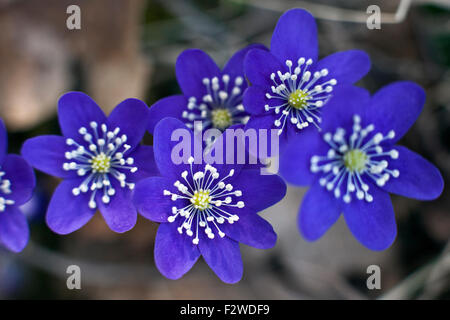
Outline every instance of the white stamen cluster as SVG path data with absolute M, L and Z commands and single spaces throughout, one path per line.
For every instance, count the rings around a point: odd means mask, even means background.
M 6 179 L 3 178 L 6 172 L 0 171 L 0 212 L 2 212 L 6 209 L 6 205 L 14 205 L 16 201 L 9 199 L 5 198 L 5 195 L 11 194 L 11 184 L 10 180 Z
M 199 132 L 200 128 L 194 128 L 194 121 L 202 121 L 203 130 L 212 127 L 222 130 L 233 124 L 246 123 L 249 117 L 244 112 L 244 108 L 242 104 L 242 86 L 244 81 L 243 77 L 238 76 L 232 82 L 228 74 L 224 74 L 220 79 L 218 77 L 208 78 L 204 78 L 202 81 L 206 89 L 206 94 L 199 100 L 195 97 L 190 97 L 188 101 L 187 110 L 182 112 L 182 117 L 187 121 L 186 126 Z M 226 116 L 230 120 L 221 118 L 228 121 L 215 122 L 213 111 L 217 110 Z
M 183 182 L 177 180 L 174 184 L 179 193 L 174 193 L 168 190 L 163 191 L 164 195 L 171 197 L 172 201 L 185 200 L 185 206 L 181 208 L 176 207 L 172 207 L 172 215 L 168 217 L 168 222 L 172 223 L 176 222 L 178 217 L 182 217 L 177 221 L 181 224 L 177 229 L 181 235 L 185 229 L 187 235 L 191 237 L 195 236 L 192 241 L 196 246 L 199 242 L 199 234 L 200 228 L 203 228 L 205 233 L 209 239 L 214 239 L 216 234 L 223 238 L 226 234 L 220 229 L 220 225 L 226 222 L 232 224 L 240 219 L 238 216 L 227 212 L 227 208 L 231 207 L 244 208 L 244 201 L 236 201 L 236 198 L 242 196 L 242 190 L 233 190 L 233 186 L 224 181 L 234 175 L 234 169 L 230 170 L 228 175 L 220 179 L 219 174 L 216 168 L 206 163 L 203 171 L 193 172 L 192 164 L 194 159 L 189 157 L 190 171 L 184 171 L 181 175 Z
M 319 79 L 327 76 L 329 72 L 327 68 L 312 73 L 307 69 L 313 62 L 312 58 L 307 60 L 303 57 L 297 60 L 297 65 L 293 70 L 293 62 L 287 59 L 285 63 L 290 71 L 283 73 L 279 70 L 270 76 L 274 84 L 271 88 L 271 92 L 266 94 L 267 100 L 275 99 L 280 100 L 280 104 L 272 106 L 266 103 L 265 108 L 266 111 L 274 110 L 276 114 L 281 114 L 279 118 L 274 121 L 274 125 L 279 128 L 278 134 L 281 134 L 288 120 L 299 129 L 307 128 L 311 123 L 320 129 L 319 124 L 321 123 L 320 110 L 328 101 L 333 90 L 333 86 L 337 84 L 337 79 L 332 79 L 325 81 Z
M 389 162 L 386 159 L 390 158 L 397 159 L 399 155 L 398 151 L 394 149 L 386 150 L 382 147 L 383 142 L 394 138 L 396 133 L 392 130 L 386 135 L 379 133 L 373 133 L 375 128 L 372 123 L 364 128 L 361 127 L 361 119 L 359 115 L 354 115 L 353 120 L 352 132 L 347 139 L 345 129 L 339 127 L 334 134 L 330 133 L 323 134 L 324 139 L 328 144 L 331 147 L 325 156 L 318 156 L 316 155 L 311 158 L 311 172 L 322 172 L 326 175 L 319 180 L 320 184 L 328 190 L 334 192 L 334 196 L 338 198 L 344 193 L 342 200 L 346 203 L 350 203 L 352 199 L 351 193 L 355 193 L 356 199 L 361 200 L 365 199 L 368 202 L 373 202 L 373 197 L 369 192 L 369 185 L 363 181 L 368 177 L 381 187 L 384 186 L 390 177 L 397 178 L 400 173 L 397 169 L 392 170 L 388 169 Z
M 83 127 L 79 128 L 79 133 L 87 144 L 87 148 L 83 145 L 70 138 L 66 140 L 66 144 L 76 149 L 66 152 L 64 157 L 69 161 L 63 164 L 63 169 L 67 171 L 71 170 L 75 170 L 80 177 L 86 176 L 83 182 L 77 187 L 72 190 L 73 195 L 77 197 L 81 193 L 92 192 L 89 201 L 89 207 L 93 209 L 96 208 L 96 203 L 95 198 L 97 191 L 103 192 L 102 203 L 110 203 L 110 197 L 114 196 L 116 190 L 112 187 L 110 178 L 114 178 L 118 180 L 122 188 L 128 187 L 129 189 L 133 189 L 135 185 L 126 181 L 126 174 L 122 171 L 136 172 L 138 168 L 133 166 L 134 159 L 125 155 L 131 146 L 126 143 L 128 137 L 124 134 L 119 137 L 120 127 L 110 131 L 106 124 L 99 124 L 94 121 L 90 123 L 90 129 Z

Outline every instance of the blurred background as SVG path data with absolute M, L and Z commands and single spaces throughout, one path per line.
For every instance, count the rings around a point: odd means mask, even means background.
M 426 105 L 419 119 L 401 142 L 439 166 L 448 186 L 450 172 L 450 0 L 401 1 L 397 0 L 312 0 L 308 1 L 234 0 L 183 1 L 179 0 L 89 0 L 0 0 L 0 115 L 6 122 L 9 134 L 9 152 L 18 153 L 25 139 L 38 135 L 60 133 L 56 116 L 57 99 L 68 90 L 81 90 L 92 96 L 107 113 L 124 98 L 135 97 L 144 100 L 149 106 L 162 97 L 179 93 L 174 67 L 177 56 L 186 48 L 199 48 L 208 52 L 221 67 L 235 51 L 255 41 L 269 46 L 271 34 L 278 18 L 287 9 L 300 7 L 310 10 L 317 19 L 321 57 L 337 51 L 358 48 L 370 53 L 373 65 L 371 72 L 359 83 L 373 92 L 394 80 L 412 80 L 423 86 L 427 93 Z M 160 275 L 153 263 L 153 242 L 157 225 L 140 217 L 134 229 L 124 234 L 116 234 L 109 230 L 99 214 L 80 230 L 66 236 L 55 235 L 46 227 L 44 219 L 46 206 L 58 180 L 37 172 L 38 185 L 34 199 L 23 208 L 29 218 L 31 231 L 30 243 L 21 254 L 12 254 L 0 248 L 0 298 L 61 299 L 382 299 L 450 299 L 450 200 L 448 187 L 436 201 L 423 202 L 392 196 L 398 224 L 398 238 L 392 247 L 382 252 L 373 252 L 360 245 L 351 235 L 342 219 L 318 242 L 308 243 L 301 238 L 295 224 L 298 206 L 306 189 L 290 187 L 285 200 L 260 214 L 272 223 L 280 238 L 275 248 L 263 251 L 242 245 L 244 277 L 237 285 L 228 285 L 221 282 L 201 259 L 181 280 L 171 281 Z M 366 8 L 375 4 L 382 9 L 382 29 L 368 30 Z M 66 7 L 76 3 L 81 9 L 81 30 L 68 30 Z M 381 267 L 381 290 L 367 290 L 367 266 L 373 264 Z M 81 268 L 81 290 L 68 290 L 66 268 L 73 263 Z M 153 139 L 149 134 L 144 141 L 150 145 Z

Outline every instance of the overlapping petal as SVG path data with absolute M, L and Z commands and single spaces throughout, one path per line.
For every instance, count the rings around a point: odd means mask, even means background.
M 258 135 L 258 143 L 250 145 L 248 149 L 250 154 L 255 157 L 261 158 L 265 159 L 272 156 L 276 154 L 279 149 L 280 144 L 279 142 L 280 138 L 277 134 L 276 136 L 272 134 L 271 130 L 276 129 L 274 125 L 274 120 L 273 116 L 269 114 L 264 115 L 252 116 L 249 120 L 245 126 L 245 131 L 252 131 L 259 135 L 260 131 L 264 133 L 266 138 L 263 140 Z
M 152 135 L 154 133 L 154 129 L 157 123 L 164 118 L 169 117 L 176 118 L 182 120 L 182 113 L 187 109 L 188 99 L 183 95 L 174 95 L 160 99 L 150 107 L 150 112 L 148 130 Z
M 286 185 L 280 177 L 276 175 L 261 175 L 260 170 L 243 170 L 233 181 L 233 185 L 236 190 L 242 190 L 242 196 L 238 198 L 245 203 L 245 208 L 249 209 L 255 212 L 263 210 L 279 202 L 286 194 Z
M 222 178 L 229 174 L 232 169 L 235 175 L 238 175 L 243 167 L 245 162 L 248 161 L 248 154 L 244 144 L 245 134 L 242 125 L 235 125 L 225 130 L 214 142 L 204 155 L 204 162 L 213 165 Z
M 189 97 L 193 96 L 199 98 L 206 94 L 206 88 L 203 83 L 203 79 L 206 78 L 220 77 L 221 72 L 219 68 L 209 55 L 198 49 L 189 49 L 182 52 L 178 57 L 176 63 L 176 76 L 180 87 L 185 96 Z
M 134 193 L 133 200 L 140 214 L 146 218 L 153 221 L 163 223 L 168 221 L 168 217 L 172 215 L 172 207 L 177 204 L 173 201 L 172 201 L 170 197 L 163 194 L 163 190 L 171 190 L 174 182 L 164 177 L 151 177 L 146 179 L 141 180 L 137 185 Z
M 353 117 L 356 113 L 365 121 L 372 122 L 370 117 L 367 116 L 368 105 L 371 101 L 369 92 L 365 89 L 349 85 L 343 85 L 334 92 L 332 97 L 328 103 L 323 107 L 322 114 L 322 122 L 321 126 L 322 132 L 330 132 L 334 133 L 337 128 L 340 127 L 346 129 L 350 132 L 353 124 Z
M 10 190 L 11 188 L 11 193 L 7 195 L 7 199 L 14 200 L 15 205 L 21 205 L 25 203 L 31 199 L 36 184 L 34 172 L 28 163 L 21 157 L 17 155 L 9 154 L 5 158 L 2 169 L 5 173 L 4 178 L 9 180 L 11 183 Z
M 317 28 L 314 17 L 307 11 L 302 9 L 293 9 L 284 13 L 279 19 L 272 36 L 270 51 L 282 62 L 289 60 L 295 62 L 301 57 L 314 59 L 312 60 L 317 62 L 318 50 L 318 45 Z
M 315 175 L 310 171 L 311 157 L 315 155 L 325 155 L 328 149 L 327 145 L 323 140 L 322 135 L 314 128 L 310 129 L 308 128 L 289 141 L 283 152 L 279 157 L 280 175 L 289 183 L 300 186 L 307 186 L 312 184 L 315 179 Z
M 264 219 L 254 212 L 250 212 L 247 210 L 239 215 L 239 220 L 232 224 L 226 223 L 220 226 L 221 230 L 229 237 L 238 242 L 260 249 L 269 249 L 276 245 L 277 236 L 269 222 Z
M 200 157 L 201 155 L 201 142 L 194 146 L 194 133 L 186 127 L 182 122 L 174 118 L 165 118 L 156 125 L 154 133 L 154 147 L 155 161 L 159 171 L 163 176 L 175 178 L 174 181 L 180 177 L 182 171 L 186 170 L 187 166 L 187 159 L 191 156 L 196 157 L 194 147 L 200 150 Z
M 232 80 L 233 79 L 239 76 L 242 77 L 244 76 L 244 61 L 246 56 L 250 50 L 254 49 L 267 50 L 266 46 L 259 44 L 252 44 L 234 53 L 234 54 L 230 59 L 225 66 L 222 71 L 223 74 L 228 74 Z
M 242 278 L 243 272 L 243 265 L 240 252 L 239 244 L 238 242 L 227 237 L 221 238 L 219 237 L 213 240 L 208 239 L 203 233 L 200 233 L 200 241 L 198 245 L 200 251 L 204 259 L 209 266 L 223 282 L 230 283 L 236 283 Z
M 267 99 L 266 92 L 262 87 L 255 85 L 248 87 L 245 92 L 243 98 L 243 104 L 246 111 L 252 115 L 262 115 L 268 112 L 265 109 L 265 105 L 274 106 L 278 103 L 273 99 Z
M 82 127 L 88 127 L 91 121 L 95 121 L 98 123 L 106 123 L 106 116 L 94 100 L 87 95 L 81 92 L 70 92 L 63 95 L 58 102 L 58 117 L 62 133 L 67 138 L 72 138 L 79 137 L 79 133 L 78 130 Z
M 142 179 L 152 176 L 158 175 L 160 174 L 156 165 L 154 158 L 153 146 L 139 145 L 133 152 L 130 156 L 134 159 L 134 165 L 139 169 L 137 171 L 129 175 L 129 181 L 136 182 Z
M 388 193 L 372 185 L 369 191 L 373 197 L 373 202 L 368 202 L 364 200 L 353 200 L 350 204 L 343 207 L 343 211 L 346 222 L 350 230 L 357 240 L 369 249 L 377 251 L 387 249 L 393 242 L 397 234 L 397 229 L 393 207 Z
M 393 160 L 389 160 L 389 169 L 393 170 L 397 169 L 400 173 L 397 178 L 392 178 L 382 187 L 386 191 L 407 197 L 422 200 L 432 200 L 440 196 L 443 190 L 444 186 L 443 178 L 438 169 L 428 161 L 416 153 L 403 146 L 395 146 L 394 149 L 398 151 L 399 155 L 398 159 Z
M 244 60 L 244 66 L 245 74 L 251 85 L 257 85 L 263 87 L 269 87 L 273 85 L 273 82 L 271 78 L 271 74 L 278 71 L 284 72 L 286 69 L 285 65 L 278 61 L 276 57 L 270 52 L 264 50 L 258 49 L 254 49 L 249 52 L 246 56 Z
M 407 81 L 402 81 L 393 83 L 382 88 L 374 94 L 367 109 L 367 118 L 374 124 L 376 129 L 385 134 L 391 130 L 394 130 L 396 135 L 392 142 L 394 143 L 400 139 L 406 133 L 416 120 L 421 112 L 425 102 L 425 93 L 423 89 L 415 83 Z
M 68 234 L 77 230 L 83 226 L 92 218 L 95 213 L 95 209 L 91 209 L 88 205 L 90 198 L 90 193 L 82 193 L 75 197 L 72 192 L 73 188 L 78 187 L 82 180 L 80 179 L 70 179 L 61 182 L 54 192 L 48 207 L 46 217 L 46 221 L 49 228 L 56 233 L 61 234 Z
M 62 178 L 73 178 L 78 176 L 74 170 L 63 170 L 63 164 L 68 161 L 65 157 L 65 153 L 73 150 L 73 147 L 69 147 L 66 143 L 66 139 L 64 137 L 52 135 L 43 135 L 26 140 L 22 147 L 21 154 L 33 167 L 39 170 L 51 175 Z
M 14 252 L 19 252 L 23 250 L 28 242 L 29 236 L 29 229 L 28 224 L 26 218 L 18 208 L 14 206 L 7 206 L 4 212 L 0 212 L 0 241 L 5 247 Z
M 327 81 L 331 79 L 336 79 L 338 85 L 345 84 L 353 84 L 359 80 L 369 72 L 371 65 L 369 56 L 363 50 L 349 50 L 345 51 L 337 52 L 320 60 L 314 67 L 315 70 L 319 71 L 325 68 L 328 70 L 328 75 L 320 79 L 323 81 Z
M 122 233 L 130 230 L 135 226 L 137 219 L 137 211 L 132 202 L 132 191 L 128 187 L 122 188 L 118 182 L 115 179 L 112 183 L 112 187 L 116 190 L 114 196 L 111 196 L 108 203 L 104 203 L 102 200 L 103 193 L 97 193 L 96 198 L 98 207 L 105 221 L 110 229 L 118 233 Z
M 323 187 L 316 181 L 307 192 L 304 197 L 300 207 L 298 218 L 298 226 L 300 231 L 306 240 L 310 241 L 314 241 L 320 238 L 339 218 L 341 211 L 341 199 L 334 198 L 333 194 Z
M 164 223 L 159 226 L 155 241 L 155 247 L 154 251 L 155 263 L 159 271 L 166 277 L 170 279 L 177 279 L 181 277 L 190 270 L 200 256 L 199 248 L 192 243 L 191 238 L 178 234 L 176 224 Z
M 116 128 L 120 128 L 119 136 L 125 134 L 127 138 L 126 143 L 131 146 L 130 150 L 136 147 L 141 141 L 148 126 L 149 119 L 149 109 L 145 103 L 140 100 L 131 98 L 125 100 L 115 107 L 107 119 L 107 123 L 109 130 L 113 130 Z

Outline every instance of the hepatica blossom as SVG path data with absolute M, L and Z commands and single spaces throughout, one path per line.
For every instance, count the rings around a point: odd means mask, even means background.
M 306 239 L 312 241 L 321 237 L 337 220 L 342 212 L 352 233 L 363 245 L 373 250 L 383 250 L 390 246 L 396 237 L 396 226 L 394 213 L 389 194 L 392 193 L 421 200 L 429 200 L 437 198 L 443 190 L 443 179 L 437 168 L 419 155 L 396 143 L 407 131 L 419 115 L 424 105 L 425 95 L 423 91 L 418 85 L 408 82 L 397 82 L 383 88 L 371 97 L 364 89 L 348 86 L 335 95 L 324 118 L 321 135 L 306 134 L 306 138 L 296 139 L 289 143 L 280 161 L 280 171 L 287 181 L 300 186 L 311 185 L 301 204 L 298 222 L 300 230 Z
M 370 61 L 367 55 L 363 51 L 353 50 L 338 52 L 318 61 L 318 50 L 317 29 L 313 16 L 305 10 L 299 9 L 292 9 L 283 14 L 279 20 L 272 35 L 270 51 L 255 49 L 250 51 L 245 58 L 244 66 L 246 75 L 252 86 L 247 89 L 244 95 L 243 102 L 245 110 L 252 115 L 245 128 L 264 129 L 277 129 L 280 136 L 280 149 L 282 149 L 289 137 L 294 136 L 304 131 L 320 129 L 322 120 L 322 110 L 326 110 L 328 102 L 332 100 L 334 94 L 341 85 L 352 84 L 364 76 L 370 70 Z
M 7 132 L 3 122 L 0 118 L 0 242 L 8 249 L 14 252 L 19 252 L 23 250 L 27 243 L 29 238 L 29 230 L 27 221 L 19 207 L 30 200 L 35 186 L 35 177 L 32 169 L 23 158 L 17 155 L 7 154 Z
M 148 108 L 142 101 L 135 99 L 128 99 L 120 103 L 107 118 L 91 97 L 79 92 L 70 92 L 61 97 L 58 104 L 58 117 L 63 136 L 50 135 L 37 137 L 27 140 L 22 149 L 22 154 L 31 165 L 48 174 L 64 179 L 56 189 L 49 204 L 46 216 L 47 225 L 55 232 L 61 234 L 68 234 L 80 228 L 90 220 L 98 208 L 109 227 L 115 232 L 125 232 L 136 224 L 137 212 L 132 202 L 132 192 L 137 181 L 155 173 L 152 147 L 139 145 L 146 130 L 149 117 Z
M 233 284 L 242 278 L 243 266 L 240 254 L 239 242 L 258 248 L 265 249 L 273 247 L 276 241 L 276 236 L 270 224 L 256 213 L 280 201 L 285 195 L 286 187 L 283 181 L 276 175 L 260 175 L 259 170 L 249 170 L 238 164 L 221 164 L 206 162 L 208 155 L 194 163 L 194 158 L 189 157 L 186 163 L 174 164 L 171 158 L 172 147 L 171 134 L 176 129 L 188 130 L 180 120 L 167 118 L 160 121 L 155 128 L 154 139 L 155 160 L 161 176 L 147 178 L 137 184 L 134 199 L 137 208 L 144 217 L 160 223 L 155 242 L 154 252 L 156 265 L 162 274 L 171 279 L 178 279 L 189 270 L 201 255 L 222 281 Z M 219 138 L 215 143 L 226 141 Z
M 165 117 L 172 117 L 182 120 L 188 128 L 193 129 L 198 132 L 201 128 L 194 128 L 194 121 L 201 121 L 203 131 L 213 127 L 222 131 L 233 125 L 244 124 L 248 121 L 248 115 L 244 110 L 242 103 L 242 96 L 248 84 L 245 79 L 243 61 L 249 50 L 254 48 L 265 49 L 260 45 L 251 45 L 235 53 L 221 71 L 217 64 L 204 52 L 197 49 L 189 49 L 181 53 L 176 62 L 176 76 L 183 94 L 170 96 L 157 101 L 150 109 L 150 117 L 149 130 L 152 134 L 156 123 Z

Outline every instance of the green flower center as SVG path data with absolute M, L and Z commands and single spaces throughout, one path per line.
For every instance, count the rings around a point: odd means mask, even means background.
M 105 155 L 103 152 L 92 158 L 92 169 L 94 172 L 107 173 L 108 173 L 111 166 L 111 159 L 110 157 Z
M 224 108 L 216 108 L 218 109 L 214 109 L 211 113 L 211 117 L 212 123 L 214 127 L 222 130 L 227 128 L 228 127 L 232 124 L 232 116 L 228 109 Z
M 368 160 L 368 158 L 367 154 L 359 149 L 353 149 L 344 154 L 344 163 L 347 168 L 351 171 L 361 172 L 366 168 L 366 164 Z
M 308 93 L 303 91 L 299 89 L 295 90 L 297 91 L 292 92 L 289 96 L 288 102 L 291 107 L 298 109 L 302 109 L 306 107 L 307 105 L 307 101 L 309 97 Z
M 194 207 L 195 208 L 199 210 L 205 210 L 209 208 L 211 199 L 209 190 L 203 191 L 205 190 L 195 190 L 194 194 L 190 200 Z

